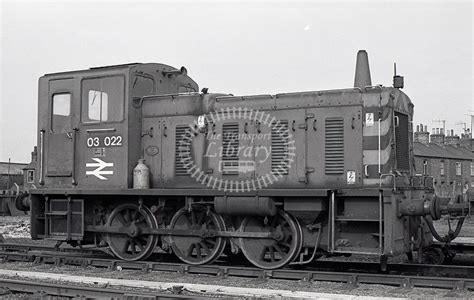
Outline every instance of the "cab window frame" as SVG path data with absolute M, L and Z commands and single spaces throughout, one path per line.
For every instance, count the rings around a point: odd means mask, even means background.
M 123 123 L 126 119 L 126 112 L 127 102 L 129 97 L 127 93 L 127 83 L 128 85 L 127 77 L 123 74 L 111 74 L 107 75 L 84 77 L 80 79 L 80 102 L 80 123 L 86 125 L 108 124 L 119 123 Z M 90 90 L 83 90 L 84 82 L 90 80 L 100 80 L 115 77 L 122 79 L 122 108 L 121 106 L 122 113 L 119 120 L 108 120 L 104 121 L 98 120 L 88 120 L 89 116 L 89 99 L 88 95 Z M 99 91 L 99 92 L 109 94 L 104 91 Z M 112 102 L 108 102 L 108 106 L 109 104 Z
M 61 133 L 60 130 L 55 130 L 54 125 L 55 127 L 54 117 L 57 116 L 61 116 L 69 119 L 69 124 L 71 127 L 71 123 L 73 115 L 72 111 L 73 107 L 73 91 L 65 89 L 60 89 L 56 90 L 50 94 L 50 103 L 49 107 L 50 111 L 49 117 L 50 116 L 49 120 L 50 122 L 49 126 L 49 130 L 54 133 Z M 59 96 L 57 95 L 69 95 L 69 111 L 68 115 L 59 114 L 55 114 L 54 111 L 55 107 L 55 103 L 54 102 L 55 96 Z
M 145 96 L 150 95 L 154 95 L 154 94 L 156 90 L 156 84 L 155 79 L 152 75 L 145 73 L 133 73 L 131 78 L 130 83 L 131 87 L 129 88 L 134 92 L 131 92 L 135 94 L 138 90 L 139 92 L 141 90 L 135 86 L 136 82 L 137 79 L 138 81 L 138 78 L 147 79 L 145 80 L 150 80 L 152 84 L 150 93 L 148 94 L 144 93 L 140 93 L 138 94 L 142 94 Z

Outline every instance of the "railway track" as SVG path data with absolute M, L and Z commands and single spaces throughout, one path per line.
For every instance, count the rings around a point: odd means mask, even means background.
M 40 282 L 22 279 L 20 280 L 0 278 L 0 285 L 1 289 L 0 296 L 7 296 L 11 294 L 31 294 L 36 297 L 43 299 L 45 297 L 56 297 L 67 298 L 106 299 L 190 299 L 208 299 L 206 298 L 198 297 L 195 295 L 180 295 L 169 292 L 141 292 L 104 287 L 87 287 L 61 283 L 50 283 Z
M 422 287 L 458 290 L 474 290 L 474 266 L 438 265 L 404 264 L 388 264 L 388 272 L 384 273 L 379 272 L 379 264 L 368 262 L 326 261 L 318 261 L 303 268 L 294 267 L 274 270 L 264 270 L 243 265 L 229 265 L 225 263 L 218 263 L 210 265 L 186 265 L 181 263 L 154 261 L 140 261 L 130 262 L 113 259 L 105 253 L 94 249 L 83 249 L 78 254 L 77 249 L 63 249 L 57 252 L 51 247 L 34 245 L 0 244 L 0 258 L 2 262 L 34 262 L 40 264 L 91 266 L 101 268 L 115 269 L 119 267 L 123 270 L 134 270 L 168 272 L 173 272 L 185 274 L 204 274 L 214 276 L 230 276 L 267 279 L 273 279 L 340 282 L 355 287 L 359 284 L 378 284 L 394 286 L 404 288 Z

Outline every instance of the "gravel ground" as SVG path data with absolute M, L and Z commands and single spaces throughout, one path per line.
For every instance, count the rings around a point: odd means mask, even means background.
M 4 238 L 8 239 L 11 238 L 15 239 L 20 238 L 30 238 L 29 229 L 30 231 L 30 217 L 26 215 L 24 216 L 8 216 L 0 217 L 0 234 L 2 234 Z
M 88 267 L 41 265 L 35 265 L 31 263 L 2 263 L 0 267 L 1 269 L 46 272 L 79 275 L 84 276 L 93 276 L 109 278 L 142 280 L 181 283 L 190 283 L 258 288 L 275 289 L 283 289 L 288 290 L 366 296 L 376 296 L 422 298 L 428 299 L 445 297 L 466 298 L 474 298 L 474 292 L 452 292 L 447 290 L 418 288 L 410 290 L 406 290 L 395 287 L 379 285 L 361 285 L 356 288 L 344 284 L 327 282 L 312 282 L 277 280 L 272 279 L 266 280 L 233 277 L 223 278 L 207 275 L 189 275 L 166 272 L 150 272 L 123 270 L 112 270 L 92 267 Z M 7 242 L 48 243 L 54 244 L 54 241 L 29 241 L 29 216 L 19 217 L 0 217 L 0 232 Z M 474 219 L 469 219 L 463 228 L 462 235 L 474 233 Z M 436 226 L 441 230 L 447 227 L 447 220 L 440 220 Z M 351 260 L 368 260 L 364 257 L 354 256 L 346 259 Z M 394 258 L 390 261 L 402 260 L 404 258 Z
M 86 267 L 64 266 L 60 267 L 48 265 L 35 265 L 32 263 L 6 263 L 0 265 L 2 269 L 14 270 L 71 274 L 81 276 L 90 276 L 119 279 L 128 279 L 152 281 L 158 282 L 187 283 L 215 285 L 244 287 L 262 289 L 281 289 L 293 291 L 303 291 L 323 293 L 342 294 L 365 296 L 422 298 L 429 299 L 446 297 L 467 298 L 474 298 L 474 292 L 452 292 L 447 290 L 437 289 L 418 288 L 410 290 L 405 290 L 395 287 L 379 285 L 370 285 L 364 284 L 355 288 L 344 284 L 327 282 L 312 282 L 296 281 L 276 280 L 272 279 L 268 280 L 263 280 L 231 277 L 227 278 L 219 278 L 214 276 L 204 275 L 188 275 L 165 272 L 149 272 L 124 270 L 118 271 L 92 267 Z

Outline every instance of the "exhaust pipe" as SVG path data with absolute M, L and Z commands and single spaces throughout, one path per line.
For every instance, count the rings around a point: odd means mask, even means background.
M 370 72 L 367 52 L 364 50 L 359 50 L 357 56 L 355 75 L 354 83 L 354 87 L 363 89 L 367 86 L 372 86 Z

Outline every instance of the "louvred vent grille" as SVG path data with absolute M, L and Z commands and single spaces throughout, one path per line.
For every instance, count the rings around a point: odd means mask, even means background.
M 221 165 L 222 173 L 226 175 L 237 175 L 239 168 L 239 160 L 238 153 L 239 141 L 238 137 L 239 133 L 239 123 L 227 123 L 223 124 L 222 131 L 222 141 L 223 145 L 222 152 L 223 150 Z
M 288 121 L 281 121 L 279 122 L 272 123 L 271 130 L 271 163 L 272 173 L 279 175 L 288 175 L 288 141 L 289 141 L 288 137 L 289 133 L 288 128 Z
M 327 118 L 325 121 L 325 174 L 344 174 L 344 118 Z
M 175 174 L 181 176 L 189 175 L 188 174 L 187 160 L 186 162 L 185 159 L 187 157 L 191 158 L 190 147 L 191 139 L 190 141 L 189 136 L 188 130 L 190 130 L 188 125 L 181 125 L 176 127 L 175 146 Z

